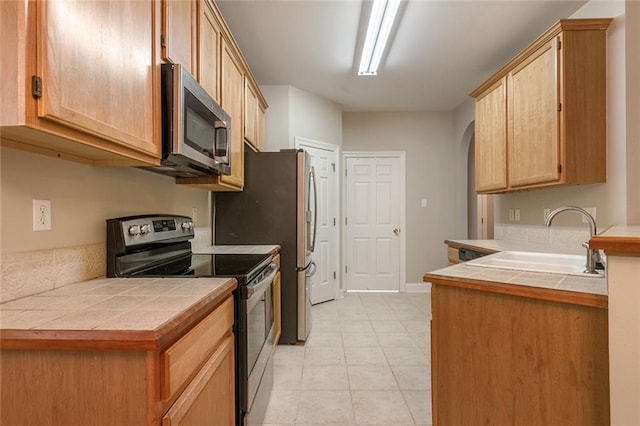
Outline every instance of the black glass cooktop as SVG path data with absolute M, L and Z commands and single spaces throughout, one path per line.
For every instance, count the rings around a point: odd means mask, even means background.
M 238 279 L 239 284 L 243 284 L 249 281 L 269 263 L 271 259 L 271 254 L 217 254 L 213 255 L 205 254 L 191 254 L 191 265 L 192 275 L 202 277 L 233 277 Z
M 211 277 L 232 277 L 237 279 L 239 285 L 243 285 L 249 282 L 263 270 L 271 261 L 271 254 L 192 254 L 190 253 L 183 256 L 177 257 L 170 261 L 146 268 L 141 269 L 130 276 L 140 277 L 159 276 L 165 277 L 176 276 Z

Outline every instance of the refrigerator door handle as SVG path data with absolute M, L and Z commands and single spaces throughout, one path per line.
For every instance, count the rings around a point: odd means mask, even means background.
M 316 272 L 317 267 L 314 261 L 311 261 L 309 265 L 305 274 L 306 277 L 310 277 L 314 275 Z
M 313 235 L 311 240 L 310 251 L 314 253 L 316 243 L 317 229 L 317 191 L 315 169 L 311 165 L 309 175 L 310 173 L 310 186 L 312 183 L 313 187 L 314 208 L 313 219 Z M 308 230 L 311 231 L 311 229 Z

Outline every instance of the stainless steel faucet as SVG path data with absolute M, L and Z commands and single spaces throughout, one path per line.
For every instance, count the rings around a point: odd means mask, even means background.
M 582 208 L 574 206 L 563 206 L 555 209 L 549 213 L 544 222 L 545 226 L 550 227 L 553 218 L 559 213 L 565 211 L 574 211 L 583 215 L 589 224 L 590 232 L 590 239 L 597 233 L 595 220 L 587 211 Z M 583 242 L 582 245 L 586 250 L 586 258 L 585 273 L 592 274 L 597 274 L 595 268 L 596 264 L 600 259 L 599 252 L 590 248 L 588 242 Z

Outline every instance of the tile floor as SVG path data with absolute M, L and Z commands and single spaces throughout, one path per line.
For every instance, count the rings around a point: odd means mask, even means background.
M 431 425 L 430 336 L 430 294 L 362 293 L 349 293 L 345 298 L 313 306 L 313 325 L 309 339 L 304 346 L 278 346 L 274 358 L 274 387 L 265 418 L 264 426 L 297 425 L 383 425 L 388 426 Z

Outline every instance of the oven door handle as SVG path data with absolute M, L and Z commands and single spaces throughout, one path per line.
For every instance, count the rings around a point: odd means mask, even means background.
M 278 271 L 277 263 L 273 262 L 266 268 L 272 269 L 265 278 L 258 282 L 254 284 L 247 286 L 247 299 L 250 299 L 256 295 L 260 295 L 264 293 L 275 277 Z

